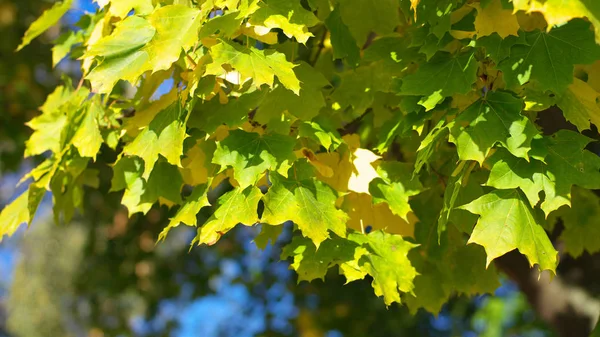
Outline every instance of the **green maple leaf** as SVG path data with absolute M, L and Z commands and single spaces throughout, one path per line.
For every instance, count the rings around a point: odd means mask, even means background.
M 94 93 L 110 93 L 116 82 L 122 78 L 134 85 L 139 77 L 147 70 L 157 71 L 169 69 L 173 63 L 179 59 L 182 49 L 186 50 L 190 48 L 196 43 L 198 31 L 204 18 L 200 10 L 181 5 L 168 5 L 155 10 L 146 19 L 155 30 L 155 34 L 152 34 L 152 29 L 140 19 L 125 19 L 132 21 L 119 30 L 115 30 L 114 34 L 99 41 L 98 52 L 110 54 L 85 77 L 90 80 Z M 142 30 L 142 36 L 131 40 L 126 38 L 132 34 L 125 33 L 134 31 L 138 25 Z M 141 42 L 146 40 L 152 35 L 152 39 L 139 49 Z M 137 31 L 133 35 L 138 36 Z
M 186 50 L 194 46 L 197 41 L 199 28 L 204 19 L 202 11 L 182 5 L 171 5 L 162 7 L 154 11 L 148 16 L 148 20 L 156 29 L 156 33 L 154 37 L 147 47 L 147 51 L 150 56 L 151 70 L 154 72 L 161 70 L 166 70 L 170 68 L 171 64 L 179 59 L 182 49 Z
M 142 176 L 144 172 L 144 164 L 141 158 L 133 156 L 132 157 L 122 156 L 115 164 L 113 168 L 114 173 L 111 183 L 111 191 L 125 190 L 122 198 L 121 203 L 128 208 L 130 215 L 140 212 L 146 214 L 157 200 L 170 205 L 176 203 L 181 203 L 181 197 L 180 192 L 183 185 L 183 180 L 177 167 L 164 162 L 157 163 L 147 181 Z
M 114 191 L 125 190 L 121 202 L 128 210 L 130 215 L 132 215 L 139 212 L 146 213 L 150 210 L 152 203 L 142 201 L 142 195 L 144 194 L 146 182 L 142 177 L 144 170 L 144 164 L 143 160 L 137 157 L 129 157 L 123 156 L 117 161 L 113 167 L 113 177 L 111 183 L 111 187 L 110 191 Z
M 459 207 L 480 216 L 468 243 L 475 243 L 484 247 L 487 255 L 487 265 L 497 258 L 513 250 L 517 249 L 528 258 L 530 265 L 538 264 L 541 271 L 548 270 L 554 273 L 558 262 L 557 253 L 533 210 L 527 201 L 518 190 L 495 190 L 481 197 L 466 205 Z
M 116 57 L 133 52 L 142 48 L 154 37 L 156 30 L 149 21 L 138 16 L 130 16 L 118 23 L 117 23 L 114 30 L 111 34 L 100 39 L 89 47 L 83 57 L 90 57 L 99 56 L 105 58 L 111 58 Z
M 311 281 L 315 279 L 324 279 L 328 269 L 335 265 L 339 265 L 341 273 L 345 275 L 348 283 L 363 278 L 367 275 L 374 277 L 372 283 L 376 296 L 383 296 L 387 306 L 395 302 L 400 303 L 400 293 L 411 293 L 413 289 L 413 280 L 417 273 L 407 256 L 409 251 L 418 245 L 404 241 L 401 236 L 388 234 L 382 231 L 376 231 L 367 235 L 359 233 L 351 233 L 346 240 L 336 236 L 326 240 L 317 247 L 311 239 L 295 236 L 291 243 L 284 248 L 281 258 L 293 257 L 293 262 L 291 266 L 299 275 L 299 282 L 303 280 Z
M 324 279 L 328 269 L 336 265 L 346 265 L 341 268 L 353 268 L 351 262 L 362 255 L 356 251 L 360 249 L 360 245 L 355 242 L 335 237 L 326 240 L 322 242 L 318 249 L 309 238 L 299 236 L 295 236 L 290 243 L 283 248 L 281 255 L 281 259 L 293 258 L 293 262 L 290 266 L 298 273 L 298 283 L 304 280 L 309 281 L 316 279 Z M 358 267 L 355 260 L 354 266 Z
M 98 153 L 103 142 L 102 134 L 100 132 L 98 120 L 105 115 L 104 114 L 103 108 L 98 100 L 93 100 L 86 108 L 82 109 L 81 121 L 78 128 L 73 137 L 72 140 L 73 145 L 78 149 L 80 155 L 84 157 L 90 157 L 95 160 Z
M 262 192 L 256 186 L 250 186 L 245 189 L 238 187 L 220 197 L 217 202 L 217 208 L 213 214 L 198 231 L 198 234 L 192 243 L 205 244 L 211 245 L 217 242 L 219 238 L 240 223 L 247 226 L 251 226 L 255 224 L 259 221 L 257 212 L 258 204 L 262 197 Z
M 600 189 L 600 157 L 584 148 L 593 140 L 585 136 L 575 132 L 565 130 L 561 130 L 550 137 L 546 137 L 539 145 L 541 149 L 546 149 L 547 153 L 544 159 L 546 165 L 546 175 L 549 181 L 553 182 L 553 187 L 544 188 L 547 196 L 541 206 L 542 210 L 547 214 L 563 205 L 570 205 L 570 194 L 572 185 L 576 185 L 588 189 Z
M 486 161 L 491 167 L 490 174 L 486 183 L 487 186 L 491 186 L 500 189 L 513 189 L 520 188 L 525 194 L 531 205 L 536 206 L 540 199 L 539 193 L 546 187 L 548 193 L 553 193 L 550 188 L 553 184 L 545 174 L 545 166 L 543 162 L 536 160 L 527 161 L 523 158 L 516 158 L 504 149 L 499 149 Z
M 306 161 L 299 161 L 290 169 L 288 178 L 271 171 L 269 176 L 272 184 L 264 198 L 265 207 L 261 222 L 272 224 L 280 224 L 290 220 L 296 224 L 304 236 L 309 238 L 318 246 L 329 237 L 328 229 L 341 237 L 345 237 L 347 216 L 344 212 L 335 207 L 336 195 L 333 189 L 327 185 L 315 179 L 312 175 L 313 169 Z
M 539 159 L 528 162 L 523 159 L 514 157 L 501 149 L 489 159 L 491 171 L 486 185 L 498 188 L 520 188 L 525 194 L 531 204 L 535 206 L 540 200 L 539 193 L 544 191 L 545 198 L 540 207 L 548 215 L 563 205 L 571 205 L 570 194 L 573 185 L 591 189 L 600 189 L 600 157 L 584 149 L 591 140 L 580 134 L 565 130 L 561 130 L 553 136 L 535 141 L 534 146 L 535 157 Z
M 452 24 L 451 15 L 457 4 L 457 1 L 453 0 L 438 0 L 434 1 L 401 1 L 403 11 L 408 18 L 414 15 L 410 9 L 415 9 L 416 17 L 415 23 L 419 25 L 428 24 L 430 33 L 434 35 L 438 38 L 442 38 L 444 34 L 452 28 Z
M 202 26 L 199 33 L 198 39 L 203 39 L 208 37 L 214 34 L 218 33 L 218 36 L 228 38 L 232 38 L 240 28 L 242 20 L 239 16 L 239 12 L 231 12 L 224 15 L 215 17 L 209 20 L 204 24 Z
M 325 120 L 323 125 L 316 121 L 310 122 L 305 122 L 301 124 L 298 129 L 299 133 L 298 132 L 299 137 L 304 137 L 312 139 L 316 141 L 328 150 L 333 146 L 337 147 L 343 142 L 339 134 L 336 129 Z
M 415 162 L 415 170 L 413 174 L 415 175 L 419 173 L 423 167 L 427 165 L 430 161 L 436 150 L 441 139 L 445 139 L 448 133 L 448 128 L 445 124 L 445 120 L 441 118 L 438 122 L 421 142 L 417 150 L 417 154 Z
M 348 0 L 340 2 L 340 12 L 342 20 L 348 27 L 360 47 L 364 45 L 370 32 L 374 32 L 380 35 L 385 35 L 393 32 L 400 22 L 399 17 L 399 2 L 394 0 L 379 0 L 376 5 L 370 0 Z
M 232 128 L 237 127 L 241 125 L 248 120 L 248 114 L 253 110 L 260 106 L 267 93 L 266 90 L 257 90 L 245 93 L 236 98 L 231 97 L 226 104 L 221 104 L 218 98 L 214 98 L 209 101 L 204 101 L 195 107 L 194 113 L 191 114 L 187 126 L 197 128 L 208 133 L 213 133 L 219 126 L 224 124 Z
M 503 39 L 496 33 L 491 35 L 478 38 L 475 42 L 475 46 L 485 48 L 485 52 L 487 57 L 491 58 L 497 65 L 503 60 L 509 57 L 511 49 L 514 45 L 518 44 L 527 45 L 524 35 L 516 36 L 510 35 Z
M 307 64 L 303 62 L 293 69 L 297 77 L 301 82 L 301 88 L 298 95 L 282 86 L 278 86 L 266 95 L 264 100 L 259 106 L 254 118 L 258 122 L 265 125 L 272 121 L 281 120 L 281 115 L 286 111 L 298 118 L 302 120 L 312 120 L 326 104 L 322 91 L 323 87 L 330 85 L 323 75 Z
M 337 59 L 346 59 L 349 65 L 353 66 L 357 66 L 360 60 L 360 50 L 348 26 L 343 22 L 338 5 L 330 14 L 325 22 L 327 28 L 330 32 L 331 36 L 331 42 L 333 49 L 333 56 Z
M 399 162 L 383 161 L 377 168 L 377 172 L 381 178 L 372 180 L 369 185 L 369 192 L 373 197 L 374 204 L 381 203 L 387 203 L 391 211 L 408 222 L 407 214 L 412 210 L 409 204 L 409 197 L 419 194 L 422 191 L 423 187 L 418 179 L 413 177 L 413 165 Z
M 128 155 L 133 155 L 142 158 L 145 164 L 144 173 L 144 178 L 149 177 L 155 164 L 159 157 L 159 154 L 165 157 L 169 163 L 177 166 L 181 166 L 180 158 L 183 154 L 183 141 L 187 137 L 186 132 L 185 120 L 188 114 L 178 101 L 176 101 L 164 110 L 157 114 L 147 127 L 130 143 L 124 147 L 123 152 Z
M 478 66 L 474 54 L 474 50 L 456 56 L 443 52 L 439 53 L 430 61 L 420 65 L 417 71 L 413 74 L 408 75 L 402 78 L 402 84 L 397 93 L 403 95 L 413 95 L 424 96 L 419 104 L 424 106 L 428 110 L 433 108 L 446 97 L 456 94 L 465 94 L 470 91 L 477 78 L 476 74 Z
M 341 82 L 339 86 L 330 97 L 336 107 L 342 110 L 352 106 L 355 115 L 359 116 L 373 104 L 375 92 L 389 92 L 392 81 L 392 77 L 385 67 L 385 63 L 381 62 L 377 62 L 372 64 L 358 67 L 341 74 Z
M 464 183 L 465 178 L 470 172 L 472 168 L 463 161 L 461 161 L 448 180 L 444 194 L 443 208 L 442 208 L 438 222 L 438 244 L 441 239 L 442 234 L 446 229 L 447 225 L 450 220 L 451 213 L 455 206 Z
M 413 281 L 417 274 L 415 269 L 408 258 L 408 252 L 418 246 L 403 240 L 401 236 L 397 235 L 388 234 L 382 231 L 375 231 L 366 235 L 358 233 L 353 233 L 349 235 L 348 239 L 361 244 L 368 244 L 369 253 L 362 255 L 358 262 L 358 266 L 367 273 L 373 277 L 372 285 L 377 296 L 383 296 L 386 305 L 390 305 L 394 302 L 400 303 L 400 293 L 412 293 L 414 288 Z
M 599 3 L 593 0 L 571 0 L 567 2 L 560 0 L 548 0 L 540 3 L 540 0 L 512 0 L 515 9 L 520 10 L 541 12 L 544 16 L 549 26 L 560 25 L 574 18 L 581 18 L 585 17 L 595 26 L 596 34 L 596 41 L 600 42 L 600 7 Z
M 61 111 L 55 111 L 50 113 L 45 113 L 31 120 L 31 121 L 26 124 L 35 131 L 26 142 L 25 156 L 30 156 L 45 153 L 43 152 L 50 151 L 56 153 L 60 152 L 61 144 L 61 133 L 67 122 L 67 118 Z
M 33 22 L 23 36 L 21 44 L 17 48 L 17 52 L 23 48 L 28 45 L 31 41 L 43 33 L 51 27 L 55 25 L 70 8 L 72 4 L 73 0 L 66 0 L 61 2 L 57 2 L 49 9 L 44 12 L 37 20 Z
M 223 170 L 227 165 L 234 169 L 234 177 L 238 182 L 242 188 L 255 184 L 261 177 L 263 172 L 267 170 L 275 171 L 286 174 L 295 158 L 293 151 L 295 140 L 289 136 L 275 133 L 271 134 L 259 135 L 258 133 L 248 132 L 241 130 L 232 130 L 225 139 L 217 143 L 217 147 L 213 157 L 212 162 L 216 164 L 221 165 Z
M 562 207 L 556 212 L 552 213 L 549 223 L 555 223 L 560 216 L 564 229 L 561 234 L 560 239 L 565 243 L 565 251 L 577 259 L 585 250 L 592 255 L 600 250 L 600 226 L 598 226 L 598 219 L 600 219 L 600 200 L 596 194 L 592 191 L 581 188 L 573 188 L 572 208 Z
M 309 38 L 314 35 L 307 30 L 319 23 L 318 18 L 311 12 L 303 8 L 299 0 L 266 0 L 259 3 L 259 9 L 250 16 L 250 24 L 264 26 L 272 29 L 277 28 L 281 29 L 286 36 L 295 38 L 299 42 L 305 44 Z
M 45 189 L 39 187 L 32 183 L 28 189 L 4 208 L 0 213 L 0 242 L 5 235 L 12 236 L 21 224 L 26 223 L 30 225 L 33 220 L 38 207 L 42 200 L 45 193 Z
M 450 129 L 451 136 L 450 141 L 456 144 L 460 160 L 475 160 L 481 164 L 488 155 L 491 149 L 495 144 L 499 143 L 511 152 L 515 156 L 528 159 L 528 153 L 531 148 L 531 140 L 539 133 L 535 127 L 528 118 L 522 115 L 523 102 L 508 92 L 490 92 L 483 98 L 474 103 L 459 115 Z
M 257 247 L 263 250 L 265 250 L 270 240 L 273 246 L 282 233 L 284 226 L 280 225 L 275 225 L 261 224 L 261 231 L 253 240 Z
M 363 60 L 366 62 L 383 62 L 387 71 L 391 72 L 395 75 L 400 75 L 410 63 L 419 58 L 418 49 L 411 46 L 409 39 L 396 35 L 390 35 L 381 37 L 373 41 L 371 45 L 364 51 Z
M 26 124 L 35 131 L 26 142 L 25 156 L 29 156 L 41 154 L 47 151 L 51 151 L 55 153 L 60 152 L 61 145 L 61 134 L 67 122 L 67 118 L 61 109 L 73 98 L 73 89 L 69 86 L 58 86 L 47 98 L 45 102 L 41 108 L 42 114 L 32 119 Z
M 74 46 L 83 42 L 84 40 L 84 36 L 83 31 L 68 31 L 60 36 L 55 42 L 55 44 L 52 48 L 52 62 L 53 68 L 72 51 L 71 50 Z
M 562 26 L 553 29 L 549 32 L 536 31 L 530 32 L 521 32 L 527 43 L 515 45 L 511 48 L 510 56 L 499 64 L 498 68 L 502 71 L 508 87 L 513 87 L 517 85 L 522 85 L 529 81 L 535 81 L 540 90 L 550 90 L 559 94 L 563 93 L 569 84 L 573 83 L 573 75 L 574 65 L 591 63 L 600 58 L 600 47 L 594 42 L 594 34 L 590 29 L 590 24 L 580 19 L 576 19 Z
M 190 196 L 186 198 L 185 202 L 179 209 L 173 218 L 171 218 L 169 223 L 159 235 L 158 241 L 160 241 L 165 239 L 171 229 L 177 227 L 181 223 L 182 223 L 188 226 L 197 226 L 197 215 L 203 207 L 211 206 L 208 200 L 208 196 L 210 181 L 209 184 L 204 184 L 196 186 L 193 190 Z
M 122 18 L 128 15 L 131 10 L 134 10 L 137 15 L 145 15 L 151 13 L 153 9 L 152 0 L 105 0 L 110 3 L 110 13 L 114 15 Z
M 135 85 L 140 75 L 145 71 L 144 69 L 148 62 L 149 58 L 147 52 L 139 50 L 123 56 L 105 60 L 93 69 L 86 77 L 90 81 L 93 91 L 100 94 L 105 93 L 110 93 L 118 80 L 123 80 L 127 81 L 133 85 Z
M 206 75 L 226 75 L 227 71 L 221 66 L 229 65 L 239 72 L 241 77 L 241 83 L 249 78 L 253 78 L 254 84 L 258 89 L 263 83 L 273 88 L 275 75 L 287 89 L 292 90 L 295 94 L 299 94 L 300 88 L 300 83 L 293 71 L 294 64 L 287 61 L 284 54 L 271 50 L 261 50 L 251 47 L 247 48 L 241 45 L 223 40 L 219 43 L 211 47 L 210 51 L 212 58 L 212 62 L 206 66 Z

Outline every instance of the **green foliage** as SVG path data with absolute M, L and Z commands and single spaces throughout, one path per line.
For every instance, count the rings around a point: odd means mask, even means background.
M 555 273 L 559 257 L 547 232 L 559 218 L 566 229 L 560 237 L 570 255 L 599 251 L 596 219 L 600 206 L 593 190 L 600 189 L 600 158 L 586 147 L 593 139 L 574 131 L 549 132 L 541 127 L 545 109 L 557 105 L 576 128 L 596 138 L 600 120 L 598 69 L 600 61 L 598 6 L 579 0 L 569 7 L 558 1 L 518 0 L 508 1 L 433 1 L 301 0 L 101 1 L 99 12 L 86 14 L 89 25 L 77 32 L 65 31 L 53 50 L 55 64 L 77 46 L 84 79 L 75 89 L 68 81 L 57 87 L 27 126 L 34 130 L 26 145 L 25 156 L 46 155 L 43 162 L 25 177 L 34 183 L 0 213 L 0 234 L 12 234 L 21 223 L 30 223 L 45 191 L 53 192 L 55 220 L 70 221 L 88 191 L 98 186 L 97 166 L 112 171 L 111 192 L 118 192 L 130 215 L 149 212 L 155 204 L 168 206 L 170 217 L 158 239 L 163 239 L 181 223 L 199 228 L 193 243 L 214 245 L 236 225 L 264 224 L 256 242 L 261 248 L 278 237 L 283 223 L 292 220 L 297 231 L 281 257 L 291 259 L 301 281 L 321 278 L 336 264 L 349 282 L 370 276 L 375 293 L 387 303 L 404 302 L 414 313 L 419 307 L 436 313 L 455 292 L 468 295 L 493 291 L 498 285 L 497 272 L 491 261 L 516 248 L 540 269 Z M 58 3 L 31 26 L 19 49 L 59 21 L 71 2 Z M 174 81 L 168 92 L 157 91 L 165 79 Z M 123 94 L 123 80 L 133 86 L 133 95 Z M 225 185 L 233 188 L 219 195 Z

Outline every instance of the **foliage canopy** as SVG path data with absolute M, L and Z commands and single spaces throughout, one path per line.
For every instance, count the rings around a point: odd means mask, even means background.
M 279 236 L 283 222 L 292 221 L 297 229 L 294 239 L 282 252 L 282 258 L 291 258 L 301 281 L 323 278 L 330 267 L 337 266 L 348 282 L 371 276 L 374 292 L 387 303 L 404 302 L 412 311 L 422 308 L 436 313 L 453 293 L 475 294 L 493 291 L 499 284 L 493 260 L 516 248 L 541 270 L 556 273 L 558 254 L 547 233 L 560 221 L 565 227 L 561 238 L 571 255 L 600 251 L 597 217 L 600 200 L 591 190 L 600 189 L 600 158 L 587 148 L 599 126 L 600 6 L 591 0 L 556 1 L 520 0 L 383 0 L 376 2 L 364 0 L 97 0 L 99 11 L 82 16 L 77 30 L 66 30 L 53 46 L 53 64 L 66 57 L 81 60 L 82 79 L 77 86 L 66 80 L 47 98 L 38 115 L 27 124 L 34 131 L 26 144 L 25 156 L 47 155 L 23 180 L 32 180 L 28 188 L 0 213 L 0 235 L 11 235 L 22 224 L 31 222 L 46 191 L 52 193 L 56 222 L 70 222 L 87 189 L 99 187 L 97 165 L 109 165 L 113 172 L 110 192 L 119 192 L 130 215 L 147 212 L 157 204 L 168 206 L 172 215 L 159 240 L 180 224 L 199 227 L 192 244 L 214 244 L 236 225 L 263 225 L 256 243 L 262 247 Z M 30 26 L 19 49 L 59 21 L 71 5 L 71 0 L 56 3 Z M 538 123 L 547 108 L 558 105 L 572 129 L 548 132 Z M 213 213 L 205 223 L 197 223 L 196 213 L 207 206 Z M 215 198 L 211 191 L 225 183 L 231 188 Z M 112 153 L 113 162 L 102 162 L 97 153 Z

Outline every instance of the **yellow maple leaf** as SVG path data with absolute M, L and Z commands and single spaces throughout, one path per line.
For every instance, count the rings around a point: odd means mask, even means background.
M 313 151 L 307 148 L 302 148 L 301 150 L 295 151 L 297 158 L 306 158 L 311 165 L 315 168 L 320 175 L 326 178 L 330 178 L 333 177 L 334 173 L 332 168 L 326 164 L 320 161 L 314 153 Z
M 567 1 L 561 0 L 513 0 L 513 6 L 515 11 L 522 10 L 529 13 L 534 12 L 539 12 L 543 15 L 548 25 L 546 29 L 550 30 L 553 26 L 565 23 L 575 18 L 586 18 L 592 23 L 595 28 L 596 34 L 596 42 L 600 43 L 600 18 L 594 10 L 589 6 L 592 1 L 574 0 Z
M 371 195 L 351 192 L 344 197 L 342 204 L 342 208 L 350 217 L 347 223 L 348 227 L 362 232 L 376 230 L 383 230 L 389 233 L 405 236 L 413 237 L 414 233 L 414 226 L 418 219 L 412 212 L 408 213 L 408 221 L 404 220 L 397 215 L 393 214 L 386 203 L 373 204 Z
M 600 61 L 597 61 L 591 65 L 588 65 L 584 66 L 584 69 L 587 74 L 587 83 L 593 88 L 597 91 L 600 92 Z
M 159 99 L 151 103 L 146 108 L 136 112 L 133 117 L 125 119 L 123 126 L 123 129 L 129 136 L 134 137 L 138 135 L 143 128 L 147 127 L 157 114 L 165 109 L 178 99 L 178 92 L 175 86 L 170 92 L 164 95 Z
M 568 88 L 568 89 L 558 102 L 558 106 L 562 109 L 566 119 L 577 127 L 581 131 L 588 129 L 590 129 L 590 122 L 600 128 L 600 108 L 597 101 L 600 96 L 596 90 L 587 83 L 579 79 L 575 78 L 573 83 Z
M 315 155 L 316 160 L 312 161 L 308 160 L 312 164 L 317 168 L 317 177 L 322 181 L 329 185 L 339 192 L 346 192 L 348 189 L 348 182 L 352 173 L 353 168 L 352 163 L 350 160 L 350 153 L 346 151 L 342 154 L 337 152 L 327 153 L 320 153 Z M 324 166 L 328 167 L 332 170 L 330 171 L 324 168 L 320 168 L 317 166 Z M 319 164 L 315 166 L 315 162 Z
M 501 0 L 493 0 L 483 9 L 478 2 L 471 5 L 478 10 L 478 14 L 475 19 L 474 25 L 478 37 L 488 36 L 494 33 L 498 33 L 503 39 L 510 35 L 518 36 L 518 31 L 520 27 L 516 16 L 508 9 L 504 9 L 502 6 Z
M 183 179 L 186 184 L 194 186 L 206 183 L 208 182 L 208 170 L 206 166 L 206 155 L 202 149 L 199 145 L 199 143 L 204 141 L 202 140 L 197 143 L 198 144 L 187 151 L 186 156 L 182 161 L 183 168 L 180 169 L 181 174 L 182 172 Z
M 522 30 L 527 31 L 533 31 L 538 29 L 542 30 L 545 29 L 548 25 L 543 15 L 539 12 L 535 12 L 527 13 L 521 11 L 516 13 L 517 19 Z

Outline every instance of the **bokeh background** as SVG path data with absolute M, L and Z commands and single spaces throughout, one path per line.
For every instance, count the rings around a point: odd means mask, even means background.
M 474 298 L 457 297 L 451 300 L 436 317 L 422 310 L 412 315 L 405 307 L 396 305 L 386 308 L 382 300 L 374 296 L 368 280 L 345 285 L 342 277 L 331 271 L 325 281 L 298 284 L 288 262 L 278 260 L 281 248 L 290 238 L 292 226 L 287 225 L 280 240 L 264 250 L 258 249 L 252 240 L 261 228 L 239 227 L 214 246 L 189 249 L 189 243 L 196 233 L 190 228 L 176 228 L 163 243 L 156 245 L 155 241 L 166 222 L 166 209 L 155 206 L 147 216 L 128 219 L 126 211 L 119 206 L 118 195 L 101 186 L 98 191 L 87 191 L 84 216 L 78 216 L 72 224 L 59 226 L 52 222 L 50 196 L 45 199 L 30 230 L 21 229 L 14 237 L 3 240 L 0 246 L 0 336 L 31 337 L 87 336 L 92 337 L 115 336 L 234 337 L 269 336 L 334 337 L 455 336 L 473 337 L 528 336 L 553 336 L 552 332 L 537 316 L 515 284 L 505 278 L 494 296 L 485 295 Z M 76 23 L 84 12 L 97 10 L 91 0 L 77 0 L 60 27 L 53 28 L 19 53 L 14 52 L 28 25 L 53 3 L 41 0 L 0 0 L 0 206 L 5 205 L 23 187 L 15 187 L 21 176 L 36 163 L 36 158 L 22 160 L 24 142 L 30 133 L 24 122 L 35 116 L 46 95 L 66 76 L 77 83 L 81 75 L 78 62 L 66 58 L 53 69 L 51 44 L 64 30 L 77 29 Z M 105 150 L 108 163 L 114 154 Z

